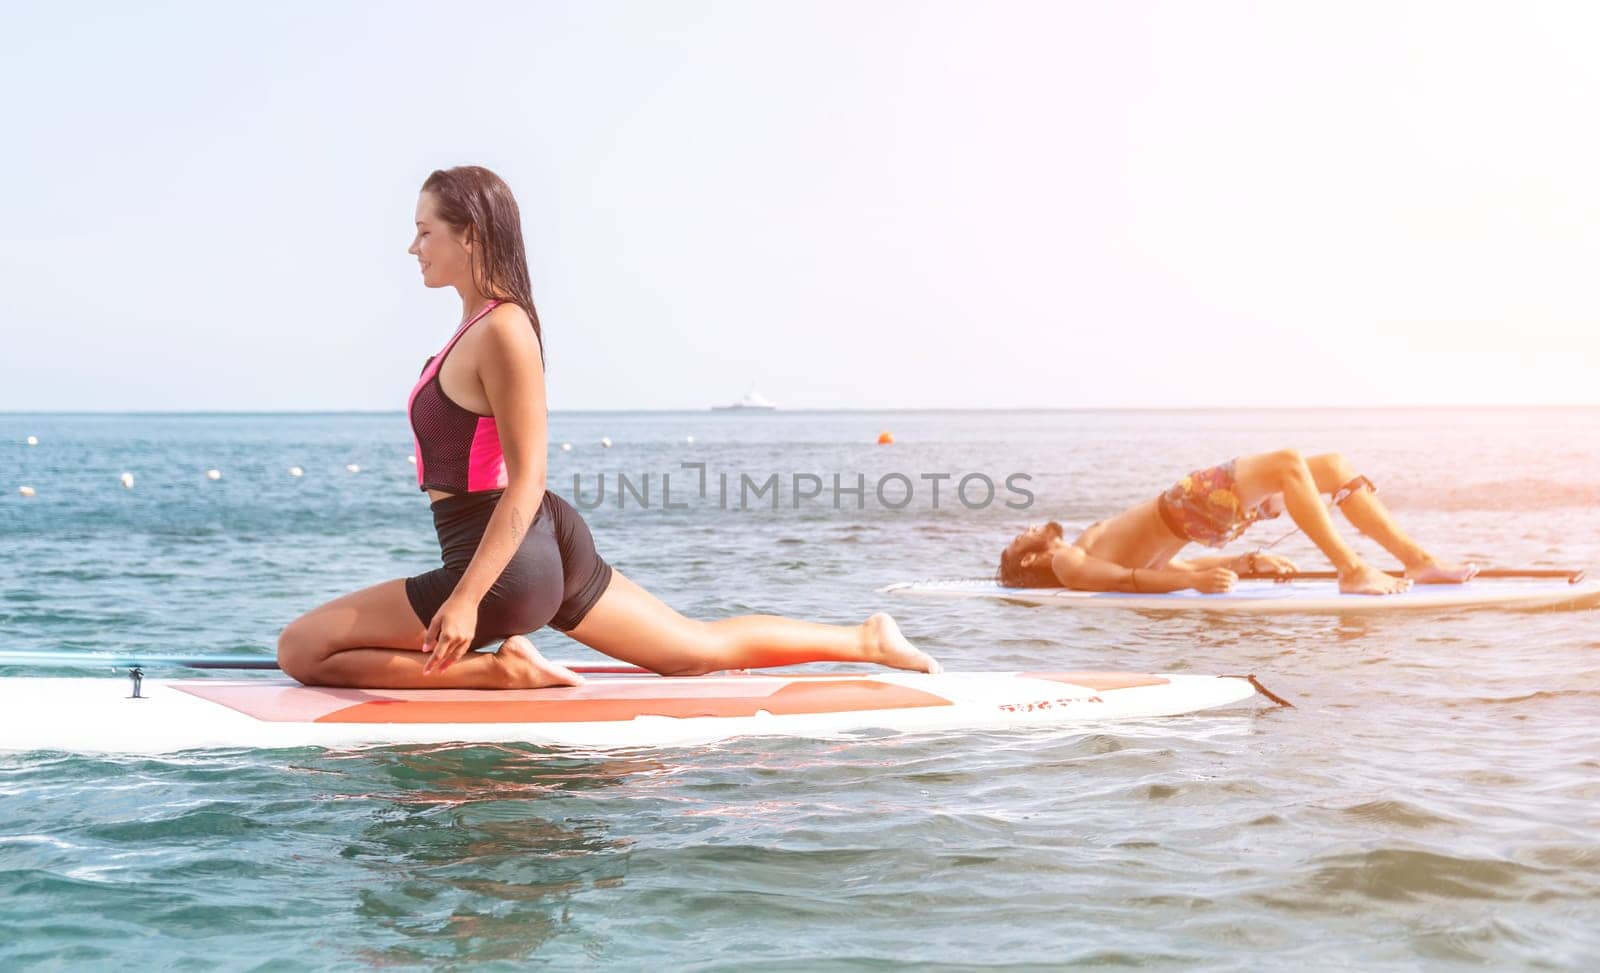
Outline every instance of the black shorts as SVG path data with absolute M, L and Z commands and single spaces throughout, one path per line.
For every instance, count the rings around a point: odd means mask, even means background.
M 576 509 L 556 494 L 546 491 L 534 521 L 503 571 L 479 604 L 473 649 L 513 635 L 530 633 L 547 625 L 564 632 L 576 628 L 606 589 L 613 570 L 596 552 L 591 533 Z M 405 580 L 408 601 L 423 625 L 428 626 L 444 601 L 450 597 L 471 561 L 503 491 L 496 490 L 451 496 L 433 502 L 431 506 L 444 566 Z

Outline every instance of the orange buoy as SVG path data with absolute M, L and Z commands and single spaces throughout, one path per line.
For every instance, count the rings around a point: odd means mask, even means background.
M 890 431 L 885 430 L 878 435 L 877 442 L 878 445 L 894 444 L 894 437 Z

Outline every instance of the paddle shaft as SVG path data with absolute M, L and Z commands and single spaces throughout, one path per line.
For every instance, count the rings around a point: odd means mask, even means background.
M 1585 576 L 1585 571 L 1581 569 L 1483 569 L 1476 574 L 1475 578 L 1490 579 L 1498 578 L 1505 579 L 1517 578 L 1536 579 L 1543 578 L 1564 579 L 1573 584 L 1581 582 Z M 1338 573 L 1334 571 L 1296 571 L 1279 573 L 1265 572 L 1244 572 L 1237 575 L 1242 580 L 1266 580 L 1283 581 L 1308 580 L 1338 580 Z M 1404 571 L 1396 569 L 1384 572 L 1396 577 L 1404 577 Z

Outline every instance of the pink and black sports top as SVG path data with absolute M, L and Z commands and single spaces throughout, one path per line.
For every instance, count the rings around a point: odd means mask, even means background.
M 460 494 L 502 489 L 508 485 L 507 472 L 494 418 L 469 411 L 446 397 L 438 375 L 446 357 L 468 330 L 502 302 L 491 299 L 480 312 L 462 324 L 440 353 L 429 359 L 409 397 L 408 412 L 414 438 L 418 483 L 421 490 L 435 489 Z

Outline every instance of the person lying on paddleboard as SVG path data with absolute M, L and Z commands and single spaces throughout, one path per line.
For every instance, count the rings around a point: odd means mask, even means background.
M 285 673 L 308 685 L 381 688 L 531 688 L 582 683 L 581 676 L 542 657 L 525 635 L 548 625 L 607 655 L 667 676 L 818 661 L 867 662 L 936 673 L 940 666 L 906 640 L 891 617 L 881 612 L 854 626 L 825 625 L 761 614 L 706 622 L 685 618 L 615 570 L 596 552 L 590 532 L 576 508 L 546 488 L 547 422 L 541 328 L 531 295 L 518 208 L 507 184 L 486 168 L 468 166 L 432 172 L 420 190 L 412 246 L 426 287 L 454 287 L 462 298 L 463 322 L 443 349 L 426 364 L 408 402 L 420 488 L 429 494 L 443 566 L 410 578 L 390 580 L 340 597 L 293 620 L 278 638 L 278 661 Z M 494 654 L 470 651 L 502 640 Z
M 1205 593 L 1228 592 L 1242 573 L 1284 573 L 1298 570 L 1288 559 L 1260 552 L 1179 560 L 1176 555 L 1191 542 L 1221 549 L 1258 520 L 1275 518 L 1284 511 L 1334 564 L 1341 593 L 1381 595 L 1402 592 L 1417 583 L 1463 583 L 1477 574 L 1477 567 L 1440 561 L 1406 535 L 1394 521 L 1368 478 L 1356 474 L 1341 453 L 1305 457 L 1294 448 L 1241 458 L 1189 474 L 1165 492 L 1111 518 L 1094 523 L 1068 544 L 1057 521 L 1032 526 L 1015 537 L 1002 552 L 997 580 L 1006 587 L 1065 587 L 1079 590 L 1160 593 L 1192 588 Z M 1319 494 L 1329 494 L 1353 525 L 1400 560 L 1406 577 L 1394 577 L 1366 563 L 1341 539 Z

